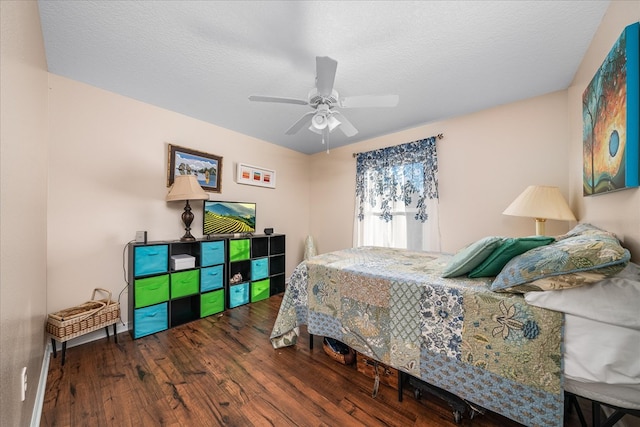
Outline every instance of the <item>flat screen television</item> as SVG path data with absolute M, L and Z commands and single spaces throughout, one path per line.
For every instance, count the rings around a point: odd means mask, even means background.
M 205 200 L 203 214 L 203 235 L 222 234 L 249 233 L 254 233 L 256 225 L 256 204 L 254 203 Z

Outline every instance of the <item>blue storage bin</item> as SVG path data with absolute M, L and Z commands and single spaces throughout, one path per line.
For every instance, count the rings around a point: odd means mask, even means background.
M 215 265 L 217 266 L 202 268 L 200 271 L 200 291 L 205 292 L 216 289 L 222 288 L 224 283 L 224 277 L 223 272 L 224 270 L 223 265 Z
M 225 243 L 224 239 L 219 241 L 203 242 L 201 244 L 201 266 L 209 266 L 221 264 L 225 263 Z
M 230 285 L 229 292 L 229 308 L 233 308 L 241 305 L 249 303 L 249 282 L 231 286 Z
M 268 277 L 269 273 L 269 260 L 266 256 L 265 258 L 259 258 L 251 260 L 251 280 L 256 281 Z
M 134 271 L 135 277 L 138 277 L 146 275 L 164 273 L 168 271 L 168 253 L 169 249 L 168 245 L 149 245 L 147 246 L 134 246 Z
M 135 339 L 164 330 L 168 329 L 168 304 L 166 302 L 156 305 L 134 310 L 134 329 L 133 334 Z

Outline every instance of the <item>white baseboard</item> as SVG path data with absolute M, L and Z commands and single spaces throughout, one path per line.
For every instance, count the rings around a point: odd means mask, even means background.
M 46 388 L 46 383 L 48 374 L 50 357 L 52 350 L 51 343 L 46 343 L 41 370 L 36 393 L 35 401 L 32 414 L 30 426 L 32 427 L 36 427 L 40 426 L 40 423 Z
M 53 347 L 50 338 L 45 347 L 42 365 L 32 415 L 30 426 L 35 427 L 40 426 L 42 411 L 46 389 L 46 385 L 51 356 L 53 352 Z M 97 340 L 106 338 L 106 332 L 101 329 L 67 341 L 67 348 L 73 347 Z M 116 324 L 116 333 L 128 332 L 128 324 L 120 322 Z M 113 326 L 109 326 L 110 339 L 113 339 Z M 60 343 L 56 343 L 58 348 L 59 346 L 61 351 Z

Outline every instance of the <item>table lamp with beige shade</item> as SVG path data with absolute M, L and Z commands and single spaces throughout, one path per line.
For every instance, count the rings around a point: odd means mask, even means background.
M 181 237 L 180 241 L 196 241 L 195 237 L 190 234 L 190 226 L 194 217 L 188 200 L 208 200 L 209 198 L 208 194 L 204 191 L 198 182 L 195 175 L 177 175 L 166 197 L 166 201 L 187 201 L 182 216 L 182 220 L 185 226 L 185 234 Z
M 547 219 L 570 221 L 576 221 L 575 217 L 558 187 L 550 186 L 545 186 L 533 185 L 527 187 L 505 210 L 503 214 L 507 215 L 536 218 L 536 235 L 545 235 L 545 223 Z

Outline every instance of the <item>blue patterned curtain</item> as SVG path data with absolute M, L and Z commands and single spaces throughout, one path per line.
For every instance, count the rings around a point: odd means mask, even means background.
M 374 245 L 426 250 L 439 250 L 439 233 L 437 229 L 437 206 L 438 194 L 436 136 L 425 139 L 363 153 L 357 154 L 356 183 L 356 225 L 354 235 L 354 246 Z M 407 236 L 418 232 L 421 236 Z M 435 223 L 429 224 L 435 215 Z

